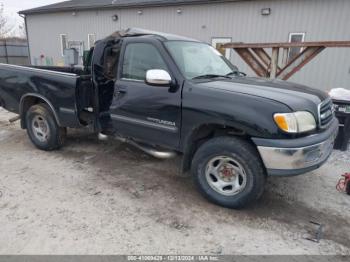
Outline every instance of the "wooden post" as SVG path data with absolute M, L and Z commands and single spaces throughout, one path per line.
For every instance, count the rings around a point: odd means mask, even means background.
M 266 77 L 267 69 L 254 55 L 252 51 L 249 50 L 251 49 L 246 48 L 243 48 L 239 49 L 235 49 L 235 50 L 240 57 L 245 61 L 258 76 L 262 77 Z
M 275 79 L 277 75 L 278 63 L 279 49 L 278 47 L 274 47 L 275 48 L 272 48 L 271 64 L 271 68 L 270 77 L 271 79 Z
M 224 48 L 233 48 L 238 54 L 255 73 L 257 76 L 264 77 L 277 78 L 287 80 L 302 68 L 321 52 L 326 48 L 337 48 L 350 47 L 350 41 L 323 41 L 319 42 L 301 42 L 289 43 L 291 42 L 283 43 L 229 43 L 221 45 Z M 294 47 L 298 47 L 302 48 L 302 52 L 289 61 L 288 56 L 289 50 Z M 269 54 L 263 49 L 272 49 L 272 55 L 270 59 Z M 283 56 L 281 60 L 282 65 L 279 66 L 279 55 L 280 51 Z
M 282 67 L 285 67 L 286 66 L 288 62 L 288 58 L 289 48 L 283 48 L 282 63 Z
M 303 67 L 317 55 L 325 49 L 326 48 L 321 46 L 319 47 L 308 47 L 304 49 L 304 50 L 285 66 L 282 70 L 278 72 L 277 77 L 278 78 L 283 80 L 287 80 L 298 71 Z

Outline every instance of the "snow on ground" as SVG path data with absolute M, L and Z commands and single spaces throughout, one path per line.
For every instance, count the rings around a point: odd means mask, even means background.
M 335 151 L 329 161 L 320 169 L 298 177 L 280 178 L 270 178 L 262 199 L 248 208 L 240 211 L 226 209 L 207 202 L 196 191 L 189 176 L 178 173 L 178 159 L 167 161 L 156 160 L 130 146 L 113 141 L 101 142 L 85 131 L 70 130 L 66 146 L 59 151 L 45 152 L 36 149 L 27 138 L 25 130 L 20 130 L 19 123 L 9 124 L 8 119 L 13 115 L 0 108 L 0 254 L 184 254 L 350 254 L 350 196 L 337 192 L 335 186 L 341 174 L 350 170 L 350 152 Z M 325 235 L 319 244 L 305 240 L 315 229 L 308 221 L 322 222 L 325 227 Z

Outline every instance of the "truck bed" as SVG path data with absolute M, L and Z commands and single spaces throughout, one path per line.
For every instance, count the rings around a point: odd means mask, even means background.
M 58 121 L 60 126 L 69 127 L 78 127 L 82 125 L 79 119 L 79 115 L 83 108 L 88 107 L 91 99 L 91 76 L 81 69 L 62 67 L 21 66 L 4 64 L 0 64 L 0 105 L 9 111 L 22 115 L 23 108 L 27 99 L 39 99 L 46 103 L 50 106 Z

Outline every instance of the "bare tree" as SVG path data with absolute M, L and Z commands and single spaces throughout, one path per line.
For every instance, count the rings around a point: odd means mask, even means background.
M 17 36 L 21 38 L 25 39 L 27 38 L 26 31 L 26 26 L 24 21 L 23 21 L 19 24 L 18 29 L 18 31 Z
M 0 5 L 0 38 L 2 38 L 6 37 L 10 34 L 13 29 L 12 26 L 10 26 L 7 18 L 4 13 L 4 7 L 2 3 Z

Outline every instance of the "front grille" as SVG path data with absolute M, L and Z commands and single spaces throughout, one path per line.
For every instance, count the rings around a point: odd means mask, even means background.
M 328 126 L 332 121 L 334 117 L 334 109 L 332 101 L 329 97 L 328 99 L 324 101 L 318 106 L 319 120 L 319 124 L 321 128 L 324 128 Z

